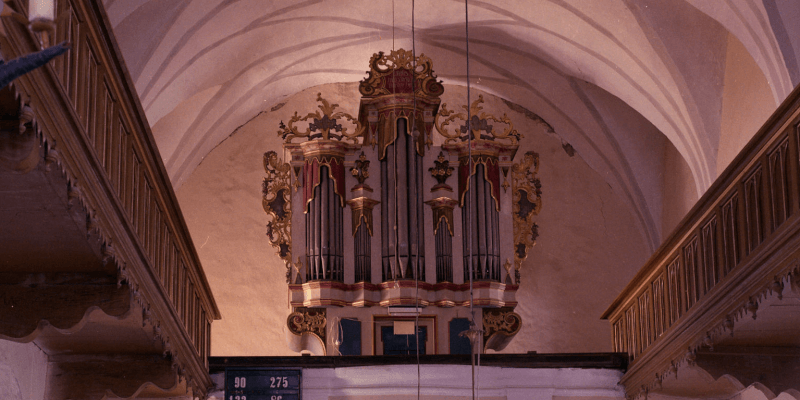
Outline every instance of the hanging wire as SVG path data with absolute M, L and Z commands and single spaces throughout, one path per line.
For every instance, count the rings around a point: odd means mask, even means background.
M 394 251 L 395 255 L 395 262 L 393 266 L 390 263 L 392 278 L 394 282 L 394 288 L 398 288 L 399 286 L 397 279 L 397 269 L 399 266 L 399 234 L 398 230 L 399 218 L 399 213 L 397 212 L 399 196 L 398 193 L 398 165 L 397 156 L 398 138 L 396 134 L 392 145 L 393 149 L 394 179 L 395 215 L 393 228 L 395 241 L 395 247 Z M 393 12 L 393 52 L 395 51 L 394 46 L 394 32 L 395 28 L 394 7 L 394 0 L 392 1 Z M 393 77 L 392 84 L 393 93 L 396 93 L 396 78 Z M 397 122 L 395 119 L 394 125 L 395 133 L 397 130 Z
M 392 51 L 396 50 L 395 49 L 395 4 L 394 0 L 392 0 Z
M 473 265 L 473 249 L 472 240 L 468 239 L 468 246 L 470 304 L 471 330 L 476 330 L 472 332 L 475 342 L 471 341 L 471 364 L 472 396 L 473 400 L 476 398 L 477 387 L 476 376 L 476 356 L 478 371 L 480 366 L 480 351 L 475 348 L 476 341 L 479 344 L 481 330 L 478 330 L 475 321 L 473 281 L 474 268 Z M 471 143 L 472 138 L 471 115 L 470 70 L 469 27 L 468 0 L 465 0 L 465 40 L 466 54 L 467 118 L 466 127 L 468 147 L 468 179 L 471 179 L 473 168 L 472 150 Z M 467 226 L 471 227 L 472 211 L 473 203 L 467 202 Z
M 420 238 L 425 230 L 418 230 L 416 241 L 417 241 L 415 271 L 415 322 L 414 326 L 415 330 L 417 370 L 417 399 L 419 400 L 421 395 L 421 368 L 420 364 L 419 327 L 419 315 L 420 311 L 419 296 L 419 281 L 421 276 L 425 276 L 420 267 L 420 259 L 421 245 Z M 421 134 L 416 126 L 418 109 L 417 111 L 416 83 L 417 63 L 415 43 L 415 0 L 412 0 L 412 84 L 413 111 L 411 127 L 412 137 L 412 145 L 417 146 L 416 140 L 422 140 L 419 136 Z M 425 210 L 418 210 L 416 224 L 419 229 L 421 216 L 420 213 Z M 413 149 L 413 153 L 416 158 L 416 149 Z M 415 167 L 415 173 L 419 173 Z

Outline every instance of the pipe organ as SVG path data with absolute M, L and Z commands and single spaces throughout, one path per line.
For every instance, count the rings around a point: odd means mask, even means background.
M 264 207 L 271 219 L 268 225 L 268 238 L 285 264 L 290 304 L 294 311 L 287 322 L 287 341 L 292 349 L 319 354 L 337 354 L 340 343 L 358 335 L 362 354 L 404 351 L 386 347 L 402 342 L 393 339 L 384 326 L 412 318 L 429 343 L 422 347 L 431 353 L 446 353 L 445 330 L 464 325 L 455 321 L 467 317 L 470 304 L 478 310 L 477 327 L 484 326 L 480 349 L 503 349 L 522 326 L 518 315 L 514 311 L 522 261 L 535 240 L 533 219 L 541 206 L 538 178 L 529 170 L 528 187 L 509 190 L 509 171 L 531 167 L 515 164 L 519 135 L 506 115 L 498 118 L 484 111 L 482 96 L 457 112 L 440 103 L 444 88 L 434 75 L 431 59 L 400 50 L 373 55 L 369 72 L 358 88 L 361 96 L 358 118 L 350 115 L 318 94 L 319 110 L 303 115 L 296 113 L 278 130 L 285 143 L 283 160 L 274 151 L 265 155 Z M 520 224 L 511 212 L 520 208 L 513 193 L 525 191 L 525 221 Z M 455 189 L 447 182 L 455 170 L 458 182 Z M 538 156 L 528 151 L 525 159 L 534 158 L 538 169 Z M 342 328 L 341 319 L 349 320 L 347 333 Z M 313 316 L 314 328 L 302 322 Z M 370 167 L 379 169 L 372 177 Z

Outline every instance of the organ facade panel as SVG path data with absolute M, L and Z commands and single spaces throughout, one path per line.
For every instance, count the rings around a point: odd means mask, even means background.
M 265 154 L 264 208 L 270 217 L 268 236 L 286 267 L 290 304 L 296 315 L 312 315 L 325 321 L 326 335 L 317 328 L 304 330 L 297 324 L 288 327 L 286 336 L 291 348 L 303 353 L 337 355 L 342 345 L 353 351 L 352 333 L 344 335 L 341 321 L 359 321 L 361 354 L 401 354 L 418 350 L 392 347 L 404 343 L 403 335 L 423 334 L 428 345 L 419 347 L 429 354 L 448 353 L 453 335 L 451 321 L 471 316 L 480 335 L 472 334 L 478 350 L 505 348 L 522 325 L 514 312 L 521 262 L 534 242 L 536 227 L 533 219 L 541 206 L 541 192 L 536 173 L 539 158 L 533 152 L 516 161 L 519 134 L 505 115 L 499 118 L 483 110 L 483 97 L 450 111 L 439 99 L 445 90 L 434 74 L 431 59 L 402 50 L 376 54 L 371 58 L 369 75 L 359 85 L 361 100 L 358 116 L 353 117 L 318 93 L 319 110 L 305 114 L 295 112 L 277 133 L 285 140 L 283 158 L 272 152 Z M 515 315 L 513 328 L 484 327 L 500 315 Z M 510 193 L 509 177 L 516 184 Z M 516 234 L 521 229 L 529 234 Z

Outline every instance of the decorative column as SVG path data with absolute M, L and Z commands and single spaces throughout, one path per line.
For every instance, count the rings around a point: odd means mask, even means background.
M 373 222 L 372 211 L 374 206 L 381 203 L 366 196 L 374 191 L 365 182 L 369 175 L 369 166 L 370 162 L 362 151 L 354 166 L 350 169 L 351 175 L 357 179 L 358 184 L 351 189 L 354 198 L 346 202 L 351 207 L 354 253 L 354 270 L 355 282 L 371 282 L 371 239 L 373 235 Z
M 434 162 L 434 166 L 428 170 L 438 183 L 431 188 L 432 193 L 442 195 L 426 202 L 432 209 L 433 230 L 435 239 L 436 269 L 436 282 L 453 282 L 453 258 L 452 239 L 454 235 L 453 208 L 458 205 L 458 201 L 447 196 L 452 196 L 453 190 L 445 181 L 451 176 L 454 168 L 449 166 L 449 161 L 445 157 L 442 151 Z
M 453 219 L 453 209 L 458 205 L 458 201 L 447 197 L 439 197 L 425 202 L 431 207 L 433 216 L 433 226 L 436 249 L 436 282 L 453 282 L 453 271 L 452 238 L 454 236 Z
M 425 150 L 432 144 L 431 133 L 433 126 L 433 117 L 438 109 L 443 88 L 433 72 L 431 60 L 423 55 L 415 58 L 412 52 L 400 49 L 385 56 L 382 51 L 371 58 L 369 76 L 360 83 L 359 90 L 362 95 L 359 120 L 367 129 L 364 143 L 377 144 L 381 178 L 381 210 L 382 280 L 386 281 L 399 279 L 424 280 L 424 221 L 422 160 Z

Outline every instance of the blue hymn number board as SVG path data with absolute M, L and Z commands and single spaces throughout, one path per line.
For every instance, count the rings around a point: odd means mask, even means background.
M 296 369 L 226 369 L 225 400 L 301 400 L 301 369 Z

